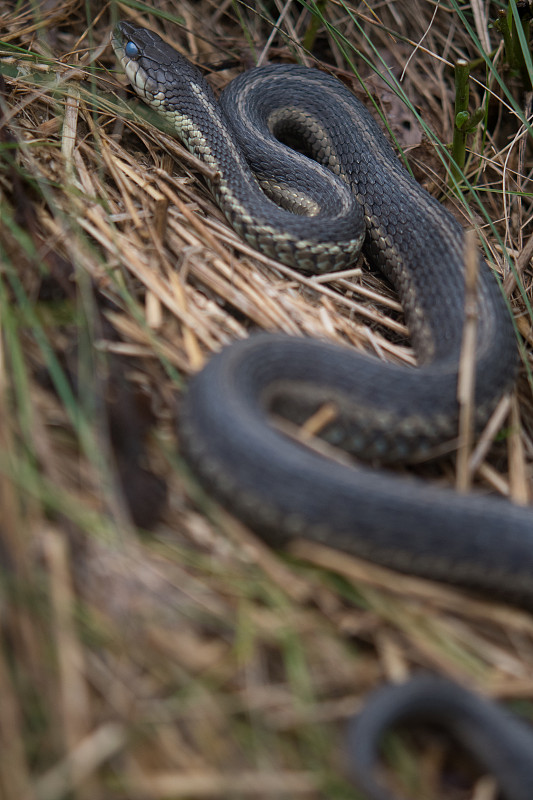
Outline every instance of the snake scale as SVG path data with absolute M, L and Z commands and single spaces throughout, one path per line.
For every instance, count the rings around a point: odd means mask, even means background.
M 438 445 L 456 438 L 458 421 L 457 381 L 464 322 L 464 235 L 460 224 L 407 173 L 371 115 L 346 87 L 328 73 L 295 65 L 274 65 L 253 69 L 232 80 L 218 100 L 198 70 L 154 33 L 124 21 L 116 27 L 112 45 L 135 91 L 164 117 L 187 148 L 218 172 L 209 188 L 233 228 L 254 247 L 291 266 L 313 272 L 339 269 L 353 262 L 362 244 L 367 260 L 382 271 L 399 292 L 419 364 L 415 369 L 384 362 L 330 343 L 278 334 L 256 334 L 222 349 L 191 382 L 180 413 L 180 440 L 189 462 L 210 491 L 272 544 L 279 545 L 298 535 L 405 572 L 457 584 L 533 608 L 533 515 L 531 510 L 480 493 L 465 495 L 362 463 L 390 463 L 423 459 Z M 493 274 L 481 256 L 477 293 L 478 323 L 475 361 L 475 423 L 479 430 L 516 377 L 517 353 L 509 313 Z M 341 447 L 357 458 L 354 466 L 328 459 L 282 434 L 270 421 L 273 414 L 301 424 L 327 402 L 335 412 L 320 434 L 329 444 Z M 525 776 L 530 793 L 509 789 L 510 800 L 533 796 L 533 768 Z M 374 798 L 391 798 L 368 779 L 366 789 Z

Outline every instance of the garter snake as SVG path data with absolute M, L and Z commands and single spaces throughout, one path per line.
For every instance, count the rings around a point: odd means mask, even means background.
M 257 334 L 222 349 L 191 383 L 181 414 L 181 435 L 188 457 L 201 477 L 219 497 L 249 523 L 277 544 L 299 534 L 398 569 L 494 593 L 533 605 L 533 512 L 505 501 L 476 494 L 464 496 L 389 472 L 331 462 L 281 435 L 267 420 L 272 410 L 301 423 L 327 401 L 336 409 L 335 418 L 320 435 L 365 460 L 397 461 L 423 457 L 438 442 L 455 439 L 457 428 L 457 374 L 464 318 L 463 230 L 450 214 L 409 176 L 367 109 L 337 79 L 318 70 L 292 65 L 275 65 L 249 70 L 232 81 L 218 100 L 198 70 L 154 33 L 124 22 L 115 31 L 114 46 L 119 60 L 138 94 L 168 119 L 187 148 L 217 169 L 220 177 L 211 187 L 227 218 L 247 240 L 284 261 L 320 271 L 328 259 L 337 268 L 346 249 L 350 260 L 361 239 L 356 213 L 346 197 L 346 188 L 363 211 L 366 233 L 364 247 L 368 260 L 379 267 L 398 289 L 420 364 L 416 369 L 384 363 L 329 343 L 277 334 Z M 482 424 L 516 376 L 516 347 L 507 308 L 488 265 L 481 259 L 478 293 L 478 331 L 475 372 L 477 423 Z M 265 196 L 261 184 L 274 194 L 293 176 L 303 203 L 323 202 L 316 185 L 322 172 L 331 177 L 325 191 L 327 208 L 311 216 L 281 208 Z M 327 201 L 336 183 L 341 211 L 332 213 Z M 280 142 L 300 136 L 302 155 Z
M 533 608 L 533 515 L 530 510 L 482 494 L 463 495 L 382 470 L 333 462 L 282 435 L 269 421 L 272 411 L 300 424 L 327 401 L 335 410 L 335 419 L 320 433 L 326 440 L 367 461 L 392 462 L 424 457 L 436 443 L 455 439 L 458 419 L 457 381 L 464 317 L 464 254 L 462 229 L 449 213 L 408 175 L 371 115 L 346 87 L 327 73 L 294 65 L 276 65 L 250 70 L 231 82 L 218 101 L 199 71 L 155 34 L 124 21 L 114 30 L 113 47 L 136 93 L 164 116 L 186 147 L 218 172 L 210 188 L 230 223 L 251 245 L 286 263 L 315 273 L 351 264 L 362 242 L 367 259 L 388 277 L 399 292 L 419 362 L 417 370 L 384 363 L 329 343 L 275 334 L 257 334 L 226 347 L 192 380 L 180 413 L 180 438 L 189 461 L 208 488 L 271 543 L 282 544 L 293 536 L 307 537 L 403 571 L 483 591 Z M 480 427 L 516 378 L 517 357 L 510 317 L 496 282 L 484 260 L 480 258 L 475 376 L 476 424 Z M 383 724 L 408 713 L 417 692 L 411 698 L 389 701 Z M 388 799 L 367 774 L 370 764 L 359 765 L 371 797 Z M 459 690 L 432 688 L 443 703 L 463 700 Z M 524 780 L 533 785 L 533 767 L 522 763 Z M 510 782 L 510 800 L 527 797 Z M 513 769 L 503 756 L 502 774 Z M 531 741 L 525 737 L 522 749 L 531 752 Z M 298 153 L 287 146 L 298 142 Z

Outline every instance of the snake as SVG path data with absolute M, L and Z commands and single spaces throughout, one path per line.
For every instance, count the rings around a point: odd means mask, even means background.
M 193 377 L 180 407 L 179 441 L 188 463 L 211 494 L 276 548 L 295 538 L 304 538 L 402 572 L 449 583 L 531 609 L 533 605 L 533 516 L 531 509 L 481 492 L 462 493 L 423 480 L 398 466 L 430 458 L 437 448 L 456 442 L 460 410 L 457 389 L 465 320 L 465 234 L 458 221 L 411 176 L 365 105 L 335 75 L 296 64 L 273 64 L 250 69 L 231 80 L 218 99 L 199 69 L 152 31 L 124 20 L 115 27 L 112 44 L 118 60 L 136 93 L 158 113 L 185 147 L 213 170 L 207 184 L 228 222 L 246 242 L 269 257 L 308 273 L 336 272 L 354 263 L 359 253 L 393 285 L 400 298 L 418 362 L 416 368 L 385 361 L 329 341 L 262 331 L 225 346 Z M 516 379 L 518 360 L 511 315 L 493 271 L 478 252 L 474 381 L 474 427 L 479 432 Z M 324 407 L 329 411 L 319 433 L 327 452 L 346 450 L 346 458 L 333 458 L 286 432 L 279 419 L 288 420 L 295 431 Z M 368 776 L 366 788 L 370 797 L 390 799 Z M 533 765 L 528 768 L 529 788 L 533 787 Z M 511 789 L 510 800 L 527 796 Z

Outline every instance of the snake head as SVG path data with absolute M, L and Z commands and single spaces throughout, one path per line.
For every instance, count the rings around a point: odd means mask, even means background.
M 129 22 L 119 22 L 114 28 L 112 40 L 112 45 L 118 60 L 122 66 L 131 84 L 139 95 L 144 99 L 155 104 L 164 102 L 164 95 L 158 86 L 156 75 L 160 63 L 159 55 L 163 42 L 157 34 Z
M 155 108 L 164 108 L 179 102 L 180 94 L 186 92 L 188 85 L 206 85 L 200 72 L 188 60 L 169 45 L 157 33 L 125 21 L 117 22 L 113 32 L 112 43 L 116 56 L 137 94 Z

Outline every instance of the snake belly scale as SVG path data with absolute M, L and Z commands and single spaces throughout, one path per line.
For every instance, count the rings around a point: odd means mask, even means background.
M 369 112 L 339 80 L 318 70 L 294 65 L 275 65 L 250 70 L 229 83 L 218 102 L 198 70 L 154 33 L 120 22 L 113 43 L 118 58 L 137 93 L 164 116 L 187 147 L 219 172 L 210 188 L 231 224 L 249 243 L 286 263 L 317 273 L 352 262 L 364 236 L 364 255 L 390 279 L 401 297 L 420 367 L 412 369 L 382 362 L 330 343 L 276 334 L 257 334 L 222 349 L 192 381 L 180 412 L 180 438 L 189 462 L 211 491 L 270 542 L 279 545 L 294 536 L 306 537 L 396 569 L 490 593 L 527 606 L 533 606 L 533 515 L 530 509 L 479 494 L 463 495 L 388 471 L 359 464 L 359 460 L 389 462 L 423 458 L 439 442 L 453 440 L 458 430 L 457 377 L 464 318 L 463 230 L 450 214 L 409 176 Z M 479 428 L 514 381 L 517 364 L 516 346 L 507 307 L 488 265 L 480 258 L 475 379 L 476 422 Z M 344 448 L 358 458 L 354 467 L 330 461 L 282 435 L 269 421 L 272 411 L 301 424 L 325 402 L 331 403 L 336 416 L 321 434 L 330 443 Z M 287 147 L 298 139 L 299 153 Z

